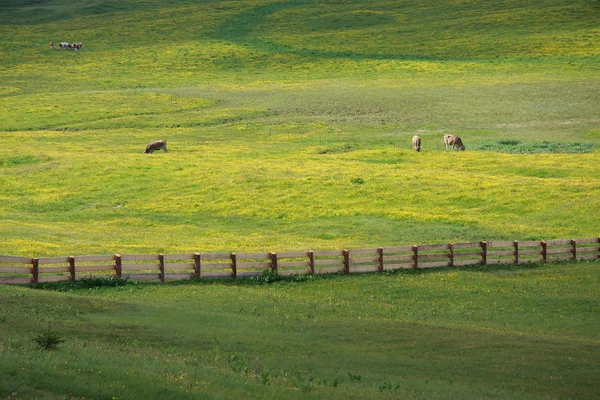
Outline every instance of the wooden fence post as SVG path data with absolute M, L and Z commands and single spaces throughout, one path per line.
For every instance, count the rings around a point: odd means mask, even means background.
M 231 253 L 231 260 L 232 274 L 232 278 L 236 279 L 237 277 L 237 262 L 236 255 L 235 253 Z
M 481 241 L 480 243 L 482 259 L 481 264 L 483 265 L 487 265 L 487 245 L 486 241 Z
M 454 267 L 454 244 L 452 243 L 450 244 L 449 244 L 450 262 L 450 267 Z
M 194 254 L 194 271 L 196 279 L 201 277 L 201 254 L 197 252 L 195 253 Z
M 68 259 L 69 265 L 70 281 L 73 282 L 75 281 L 75 259 L 73 256 L 69 256 Z
M 545 241 L 541 241 L 540 243 L 541 247 L 541 251 L 542 259 L 543 262 L 547 262 L 547 244 Z
M 37 258 L 33 258 L 32 261 L 32 283 L 36 284 L 38 283 L 39 271 L 39 259 Z
M 159 265 L 159 270 L 160 268 L 159 276 L 161 283 L 164 283 L 165 279 L 165 271 L 164 254 L 160 254 L 158 255 Z
M 514 248 L 514 263 L 517 264 L 519 263 L 519 249 L 518 242 L 516 239 L 513 244 Z
M 278 262 L 277 253 L 275 252 L 270 252 L 269 254 L 271 262 L 271 272 L 276 273 L 278 273 Z
M 413 245 L 412 247 L 413 255 L 413 267 L 414 269 L 418 269 L 418 247 L 417 245 Z
M 116 254 L 114 255 L 115 267 L 115 272 L 117 277 L 120 278 L 122 277 L 122 261 L 121 256 L 120 254 Z
M 383 251 L 384 252 L 383 248 L 379 247 L 381 248 L 378 248 L 378 272 L 384 272 Z
M 345 249 L 343 250 L 344 264 L 344 274 L 349 274 L 350 272 L 349 252 L 349 250 Z
M 571 250 L 573 257 L 574 260 L 577 260 L 577 254 L 576 241 L 577 240 L 573 239 L 571 241 L 572 250 Z
M 315 273 L 315 269 L 314 252 L 311 250 L 308 251 L 309 265 L 309 270 L 311 275 L 314 275 Z

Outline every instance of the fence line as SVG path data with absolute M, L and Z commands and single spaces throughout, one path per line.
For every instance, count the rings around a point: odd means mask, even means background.
M 574 260 L 600 260 L 600 237 L 579 239 L 540 241 L 498 241 L 462 243 L 414 245 L 350 250 L 344 250 L 237 253 L 131 254 L 29 258 L 25 257 L 0 256 L 0 284 L 21 284 L 63 281 L 75 281 L 83 277 L 117 277 L 135 280 L 173 280 L 195 278 L 242 278 L 259 275 L 266 270 L 282 275 L 345 273 L 343 274 L 381 272 L 399 269 L 413 269 L 523 263 Z

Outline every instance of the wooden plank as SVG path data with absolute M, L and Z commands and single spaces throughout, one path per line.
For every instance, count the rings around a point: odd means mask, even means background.
M 550 241 L 546 241 L 547 246 L 558 246 L 571 245 L 571 241 L 569 240 L 552 240 Z
M 551 257 L 549 255 L 548 260 L 549 262 L 566 261 L 571 261 L 573 260 L 572 256 L 566 257 L 562 256 L 564 257 L 555 256 Z
M 526 247 L 540 247 L 540 241 L 520 241 L 518 242 L 519 248 Z
M 109 261 L 114 261 L 114 255 L 97 255 L 95 256 L 75 256 L 75 262 L 77 263 L 84 262 L 88 262 Z
M 479 248 L 481 247 L 479 242 L 473 242 L 469 243 L 457 243 L 453 244 L 453 248 L 456 250 L 457 249 L 462 249 Z
M 194 270 L 195 266 L 196 265 L 192 263 L 180 264 L 176 264 L 172 263 L 170 264 L 165 264 L 165 270 Z
M 277 255 L 279 259 L 284 258 L 295 258 L 308 257 L 308 252 L 306 251 L 297 251 L 293 252 L 292 251 L 288 252 L 285 252 L 277 253 Z
M 472 259 L 474 260 L 455 260 L 454 262 L 454 266 L 456 267 L 472 265 L 477 265 L 481 264 L 481 260 L 480 259 L 478 260 Z
M 258 276 L 262 274 L 262 272 L 254 271 L 256 272 L 246 271 L 244 272 L 237 272 L 237 278 L 246 278 L 256 276 Z
M 448 250 L 449 248 L 449 244 L 427 244 L 425 245 L 420 245 L 418 246 L 419 252 L 421 252 L 427 250 Z
M 502 251 L 488 251 L 487 255 L 488 259 L 491 257 L 509 256 L 513 256 L 514 254 L 514 250 L 504 250 Z
M 127 278 L 133 280 L 160 280 L 160 274 L 156 273 L 151 273 L 153 274 L 123 274 L 122 276 L 123 278 Z
M 231 254 L 227 253 L 211 253 L 207 254 L 201 254 L 201 258 L 203 261 L 206 260 L 231 260 Z
M 16 263 L 31 264 L 32 262 L 32 258 L 15 256 L 0 256 L 0 263 Z
M 121 255 L 122 262 L 123 261 L 154 261 L 159 259 L 159 255 L 157 254 L 131 254 L 127 255 Z
M 231 269 L 232 266 L 231 263 L 204 263 L 204 262 L 200 265 L 202 265 L 202 270 L 211 269 Z
M 488 257 L 487 263 L 488 265 L 499 264 L 514 264 L 514 259 L 496 259 L 490 260 Z
M 366 266 L 350 267 L 350 273 L 367 273 L 378 272 L 379 268 L 379 265 L 369 265 L 371 266 Z
M 164 260 L 167 261 L 167 260 L 172 261 L 190 260 L 194 260 L 195 254 L 193 253 L 187 253 L 185 254 L 165 254 L 164 256 Z
M 599 239 L 600 238 L 585 238 L 583 239 L 576 239 L 577 245 L 592 244 L 600 244 Z
M 344 260 L 315 260 L 314 264 L 315 266 L 334 265 L 342 265 L 344 264 Z
M 58 282 L 59 281 L 66 281 L 70 280 L 70 276 L 68 275 L 62 275 L 46 276 L 40 275 L 38 278 L 38 283 Z
M 518 264 L 529 263 L 534 263 L 539 262 L 542 260 L 540 259 L 534 259 L 531 258 L 527 259 L 519 259 L 519 260 Z
M 341 250 L 332 250 L 328 251 L 314 251 L 313 254 L 314 257 L 329 257 L 338 256 L 342 257 L 343 255 L 343 251 Z
M 364 255 L 377 255 L 378 253 L 378 249 L 376 248 L 370 248 L 368 249 L 361 249 L 349 250 L 351 256 Z
M 413 254 L 409 254 L 411 255 L 397 255 L 387 256 L 383 256 L 383 259 L 384 263 L 388 262 L 397 261 L 401 261 L 412 260 L 413 258 Z
M 413 264 L 411 263 L 398 263 L 394 264 L 384 264 L 384 270 L 386 271 L 390 270 L 403 269 L 411 269 L 413 268 Z
M 147 263 L 149 264 L 122 264 L 122 271 L 130 271 L 149 270 L 159 270 L 159 265 L 157 264 L 153 264 Z
M 87 265 L 83 266 L 77 265 L 76 268 L 76 273 L 79 274 L 80 272 L 99 271 L 111 270 L 115 271 L 115 266 L 114 264 L 112 265 Z
M 50 267 L 40 267 L 38 271 L 39 274 L 46 273 L 55 273 L 66 272 L 70 272 L 70 267 L 68 266 L 54 266 Z
M 238 262 L 237 265 L 237 269 L 247 269 L 258 268 L 262 269 L 271 267 L 271 263 L 269 262 L 250 262 L 242 263 Z
M 376 256 L 373 256 L 369 257 L 362 257 L 350 258 L 350 264 L 372 263 L 378 263 L 378 257 Z
M 204 269 L 201 274 L 201 278 L 231 278 L 231 273 L 226 273 L 208 272 L 204 272 Z
M 278 274 L 283 276 L 296 275 L 306 275 L 310 274 L 310 269 L 299 269 L 297 270 L 280 270 L 279 269 Z
M 446 267 L 450 266 L 449 262 L 448 261 L 444 261 L 442 262 L 421 262 L 419 263 L 419 267 L 420 269 L 431 268 L 442 267 Z
M 428 254 L 423 254 L 419 253 L 419 260 L 435 259 L 444 258 L 450 258 L 450 254 L 446 253 Z M 420 247 L 419 250 L 421 250 Z
M 481 258 L 482 254 L 482 252 L 480 251 L 478 252 L 454 252 L 454 257 L 455 259 L 459 257 L 477 257 Z
M 45 257 L 43 258 L 38 258 L 39 265 L 46 264 L 69 263 L 69 258 L 67 257 Z
M 2 266 L 1 268 L 0 266 L 0 274 L 31 274 L 32 270 L 31 272 L 32 267 L 6 267 Z
M 409 245 L 405 246 L 385 247 L 383 248 L 384 252 L 384 253 L 388 253 L 407 252 L 412 252 L 413 248 L 412 245 Z
M 278 261 L 278 266 L 279 268 L 300 267 L 306 267 L 309 265 L 308 261 L 296 261 L 284 262 Z
M 250 259 L 270 259 L 269 253 L 236 253 L 236 256 L 237 260 Z
M 548 255 L 553 254 L 559 254 L 570 253 L 572 252 L 572 248 L 570 247 L 568 248 L 561 248 L 547 249 L 547 253 Z
M 597 247 L 577 247 L 577 252 L 580 253 L 590 253 L 594 252 L 596 253 L 600 252 L 599 248 Z
M 492 248 L 503 247 L 514 247 L 514 241 L 492 241 L 487 243 L 488 250 L 491 246 Z
M 31 283 L 31 277 L 6 277 L 0 276 L 0 284 L 27 284 Z
M 195 273 L 165 273 L 164 278 L 169 280 L 176 280 L 189 279 L 195 277 Z
M 116 274 L 114 273 L 92 273 L 88 274 L 85 274 L 81 276 L 78 274 L 77 273 L 78 279 L 89 278 L 105 278 L 116 277 Z
M 525 250 L 519 249 L 519 255 L 540 255 L 541 257 L 541 249 L 533 250 Z
M 339 273 L 344 272 L 344 268 L 342 267 L 340 268 L 327 268 L 315 269 L 315 274 L 324 274 Z
M 598 254 L 583 254 L 585 255 L 580 255 L 579 254 L 578 259 L 591 260 L 599 259 L 600 257 Z

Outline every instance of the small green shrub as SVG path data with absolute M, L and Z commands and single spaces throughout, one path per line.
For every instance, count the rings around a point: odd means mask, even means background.
M 352 178 L 351 181 L 351 183 L 356 184 L 363 184 L 365 183 L 364 179 L 360 178 Z
M 65 342 L 52 328 L 48 327 L 47 330 L 41 333 L 34 338 L 32 340 L 39 345 L 41 349 L 46 350 L 51 350 L 56 348 L 60 344 Z

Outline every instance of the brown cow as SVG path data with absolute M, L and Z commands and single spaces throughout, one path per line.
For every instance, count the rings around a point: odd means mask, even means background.
M 420 152 L 421 146 L 421 139 L 419 136 L 415 135 L 412 139 L 412 144 L 415 151 Z
M 459 150 L 465 150 L 465 147 L 462 141 L 458 136 L 446 134 L 445 136 L 444 134 L 444 142 L 446 150 L 448 150 L 450 146 L 453 151 L 455 147 Z
M 156 141 L 148 144 L 144 152 L 146 154 L 150 154 L 157 150 L 161 150 L 166 153 L 167 151 L 166 140 L 159 140 L 161 141 Z
M 51 40 L 49 44 L 50 49 L 53 49 L 54 44 Z

